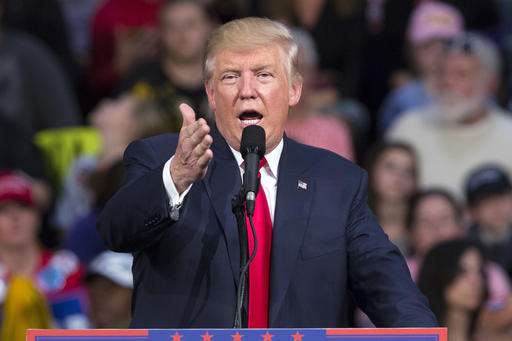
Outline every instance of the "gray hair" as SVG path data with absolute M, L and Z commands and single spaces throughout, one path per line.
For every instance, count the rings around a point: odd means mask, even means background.
M 224 50 L 239 51 L 249 51 L 257 48 L 269 46 L 269 44 L 275 43 L 280 46 L 285 56 L 285 65 L 289 81 L 300 79 L 300 75 L 297 68 L 298 60 L 298 47 L 288 28 L 283 24 L 266 18 L 250 17 L 243 18 L 231 21 L 221 26 L 212 33 L 208 42 L 203 67 L 204 78 L 207 82 L 211 79 L 213 72 L 216 54 L 220 51 Z
M 479 34 L 467 32 L 461 35 L 449 42 L 446 47 L 446 53 L 460 53 L 473 55 L 477 58 L 485 70 L 492 76 L 498 77 L 500 74 L 502 65 L 500 55 L 497 47 L 493 42 Z

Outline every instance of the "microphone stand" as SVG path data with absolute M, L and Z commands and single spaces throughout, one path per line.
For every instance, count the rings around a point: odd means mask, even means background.
M 242 186 L 240 193 L 232 198 L 232 210 L 235 215 L 239 234 L 240 250 L 240 272 L 239 283 L 237 293 L 236 307 L 233 328 L 237 329 L 248 326 L 247 314 L 248 299 L 249 293 L 246 287 L 247 280 L 248 278 L 249 266 L 254 259 L 258 248 L 258 242 L 252 214 L 247 214 L 248 220 L 249 220 L 254 243 L 251 255 L 248 258 L 248 243 L 245 206 L 246 202 L 245 197 L 245 191 Z
M 234 328 L 248 327 L 248 301 L 249 291 L 247 288 L 249 266 L 254 259 L 257 251 L 257 237 L 253 219 L 255 199 L 259 184 L 258 171 L 258 165 L 265 152 L 265 130 L 261 127 L 254 124 L 243 129 L 240 150 L 246 164 L 246 169 L 243 175 L 243 179 L 239 194 L 232 197 L 232 211 L 236 218 L 239 236 L 240 250 L 240 274 L 237 291 L 235 316 L 234 319 Z M 246 219 L 246 213 L 251 228 L 251 232 L 253 236 L 253 249 L 250 256 L 248 252 L 248 241 Z
M 232 199 L 232 211 L 236 218 L 238 230 L 240 247 L 240 272 L 239 283 L 237 293 L 236 308 L 233 326 L 233 328 L 238 329 L 243 327 L 247 327 L 247 311 L 248 291 L 246 287 L 246 284 L 248 276 L 247 270 L 248 266 L 248 243 L 247 230 L 244 205 L 245 200 L 243 187 L 242 187 L 239 194 L 234 196 Z

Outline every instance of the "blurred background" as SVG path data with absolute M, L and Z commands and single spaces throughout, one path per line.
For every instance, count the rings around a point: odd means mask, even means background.
M 220 23 L 247 16 L 264 16 L 287 23 L 299 44 L 299 68 L 305 80 L 302 102 L 290 111 L 286 134 L 304 143 L 331 150 L 363 166 L 369 173 L 369 202 L 383 229 L 406 257 L 413 278 L 428 299 L 441 324 L 450 328 L 450 340 L 509 340 L 512 334 L 512 113 L 512 0 L 259 0 L 0 0 L 0 340 L 24 340 L 25 328 L 123 328 L 129 325 L 132 288 L 131 255 L 108 252 L 95 229 L 98 213 L 123 180 L 122 154 L 132 140 L 166 132 L 177 132 L 182 124 L 177 104 L 187 101 L 202 118 L 213 119 L 203 90 L 202 61 L 208 35 Z M 355 306 L 347 308 L 352 326 L 372 326 L 367 317 Z

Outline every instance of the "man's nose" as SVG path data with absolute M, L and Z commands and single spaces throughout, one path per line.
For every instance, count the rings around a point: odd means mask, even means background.
M 242 76 L 242 81 L 240 84 L 241 88 L 239 94 L 241 99 L 247 99 L 256 98 L 257 94 L 255 84 L 255 79 L 254 77 L 249 75 L 244 75 L 246 76 Z

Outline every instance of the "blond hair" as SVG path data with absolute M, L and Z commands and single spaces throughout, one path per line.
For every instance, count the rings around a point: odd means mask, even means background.
M 203 67 L 203 71 L 206 81 L 210 80 L 212 76 L 215 62 L 215 57 L 218 52 L 223 50 L 238 51 L 249 51 L 263 47 L 267 47 L 273 43 L 278 45 L 284 54 L 285 58 L 285 66 L 289 80 L 294 81 L 300 79 L 300 75 L 298 71 L 298 46 L 288 28 L 283 24 L 266 18 L 252 17 L 243 18 L 231 21 L 221 26 L 212 33 L 208 42 Z

